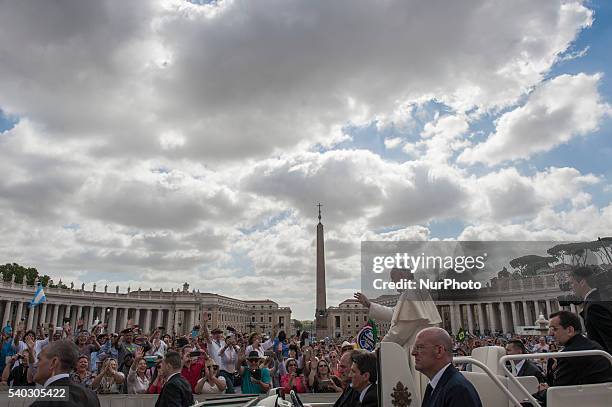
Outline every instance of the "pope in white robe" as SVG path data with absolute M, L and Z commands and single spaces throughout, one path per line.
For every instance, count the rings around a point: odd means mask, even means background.
M 423 328 L 438 326 L 441 322 L 441 318 L 433 300 L 427 290 L 414 289 L 402 291 L 397 303 L 393 308 L 370 302 L 364 294 L 356 293 L 355 298 L 363 305 L 369 309 L 369 317 L 377 321 L 391 321 L 389 330 L 382 340 L 396 343 L 403 347 L 407 352 L 414 383 L 415 390 L 421 394 L 414 395 L 420 400 L 428 381 L 426 377 L 415 369 L 413 356 L 410 354 L 417 335 Z M 392 269 L 390 279 L 395 282 L 405 279 L 411 280 L 413 276 L 409 270 Z

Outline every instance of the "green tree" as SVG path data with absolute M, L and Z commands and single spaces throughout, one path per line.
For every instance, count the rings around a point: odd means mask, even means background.
M 302 331 L 303 329 L 303 325 L 301 321 L 294 319 L 292 319 L 293 326 L 295 327 L 295 330 L 299 330 Z
M 543 268 L 550 268 L 550 264 L 557 262 L 557 257 L 547 257 L 536 255 L 527 255 L 514 259 L 509 262 L 510 266 L 523 277 L 531 276 L 535 276 L 537 273 L 537 271 Z
M 34 285 L 36 278 L 38 277 L 43 286 L 47 286 L 49 279 L 49 275 L 43 275 L 41 276 L 36 268 L 32 267 L 27 268 L 16 263 L 8 263 L 4 265 L 0 265 L 0 273 L 2 276 L 3 281 L 8 282 L 12 280 L 13 276 L 16 283 L 22 284 L 25 279 L 27 285 Z
M 498 272 L 497 277 L 501 279 L 502 278 L 506 278 L 510 277 L 510 273 L 505 266 L 504 266 L 502 270 Z

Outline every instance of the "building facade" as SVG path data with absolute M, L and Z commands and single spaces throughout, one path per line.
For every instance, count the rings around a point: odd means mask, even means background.
M 444 300 L 434 301 L 442 319 L 442 327 L 455 335 L 461 328 L 472 333 L 482 334 L 491 332 L 514 333 L 519 332 L 523 326 L 534 326 L 540 314 L 545 317 L 561 309 L 577 312 L 576 306 L 560 307 L 557 297 L 567 293 L 560 290 L 554 274 L 550 274 L 518 279 L 495 279 L 475 294 L 454 297 L 454 301 Z M 344 301 L 337 307 L 328 307 L 328 337 L 346 337 L 355 336 L 368 320 L 368 310 L 355 300 L 349 299 Z M 400 294 L 379 297 L 371 301 L 394 308 Z M 382 337 L 388 330 L 391 324 L 386 321 L 375 321 Z M 432 290 L 432 297 L 436 299 L 436 292 Z
M 202 313 L 208 313 L 208 328 L 220 327 L 225 330 L 229 325 L 239 331 L 248 333 L 256 331 L 270 334 L 274 325 L 279 325 L 289 334 L 293 333 L 291 322 L 291 308 L 281 307 L 273 301 L 269 300 L 246 301 L 211 293 L 201 293 L 194 290 L 189 291 L 189 286 L 186 282 L 182 290 L 168 291 L 150 289 L 145 291 L 139 290 L 120 293 L 118 286 L 112 293 L 105 286 L 103 291 L 98 291 L 94 283 L 92 290 L 86 290 L 83 284 L 80 289 L 70 288 L 45 288 L 46 302 L 33 308 L 27 307 L 33 297 L 36 287 L 18 283 L 0 281 L 0 312 L 3 327 L 9 322 L 13 328 L 22 319 L 28 329 L 51 323 L 61 327 L 64 321 L 70 321 L 72 327 L 76 326 L 78 320 L 83 319 L 85 329 L 89 329 L 98 321 L 106 322 L 110 332 L 118 332 L 125 328 L 130 319 L 145 332 L 149 332 L 158 327 L 177 334 L 188 334 L 201 320 Z

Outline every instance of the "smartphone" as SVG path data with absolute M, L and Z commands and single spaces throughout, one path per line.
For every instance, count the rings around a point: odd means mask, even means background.
M 310 346 L 310 340 L 309 338 L 305 338 L 304 341 L 304 345 L 306 346 Z
M 251 375 L 253 378 L 257 380 L 261 380 L 262 374 L 260 369 L 253 369 L 255 370 L 251 370 Z
M 303 369 L 301 368 L 297 368 L 296 373 L 298 376 L 302 374 L 303 374 Z
M 201 356 L 201 351 L 195 350 L 197 351 L 194 351 L 190 352 L 190 357 L 197 357 Z

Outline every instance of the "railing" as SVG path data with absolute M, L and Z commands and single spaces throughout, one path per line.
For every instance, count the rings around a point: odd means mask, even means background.
M 477 366 L 483 370 L 493 381 L 497 387 L 501 389 L 512 402 L 518 407 L 522 407 L 522 404 L 499 379 L 489 368 L 486 364 L 470 357 L 453 357 L 453 363 L 468 363 L 473 364 Z
M 534 359 L 541 359 L 573 357 L 584 356 L 602 356 L 608 359 L 612 365 L 612 356 L 606 352 L 601 350 L 587 350 L 583 351 L 575 351 L 546 353 L 540 353 L 513 355 L 506 355 L 500 358 L 498 363 L 501 370 L 505 372 L 506 377 L 515 384 L 520 391 L 524 393 L 531 404 L 536 407 L 540 406 L 537 400 L 523 387 L 515 376 L 511 374 L 505 366 L 506 362 L 511 360 Z

